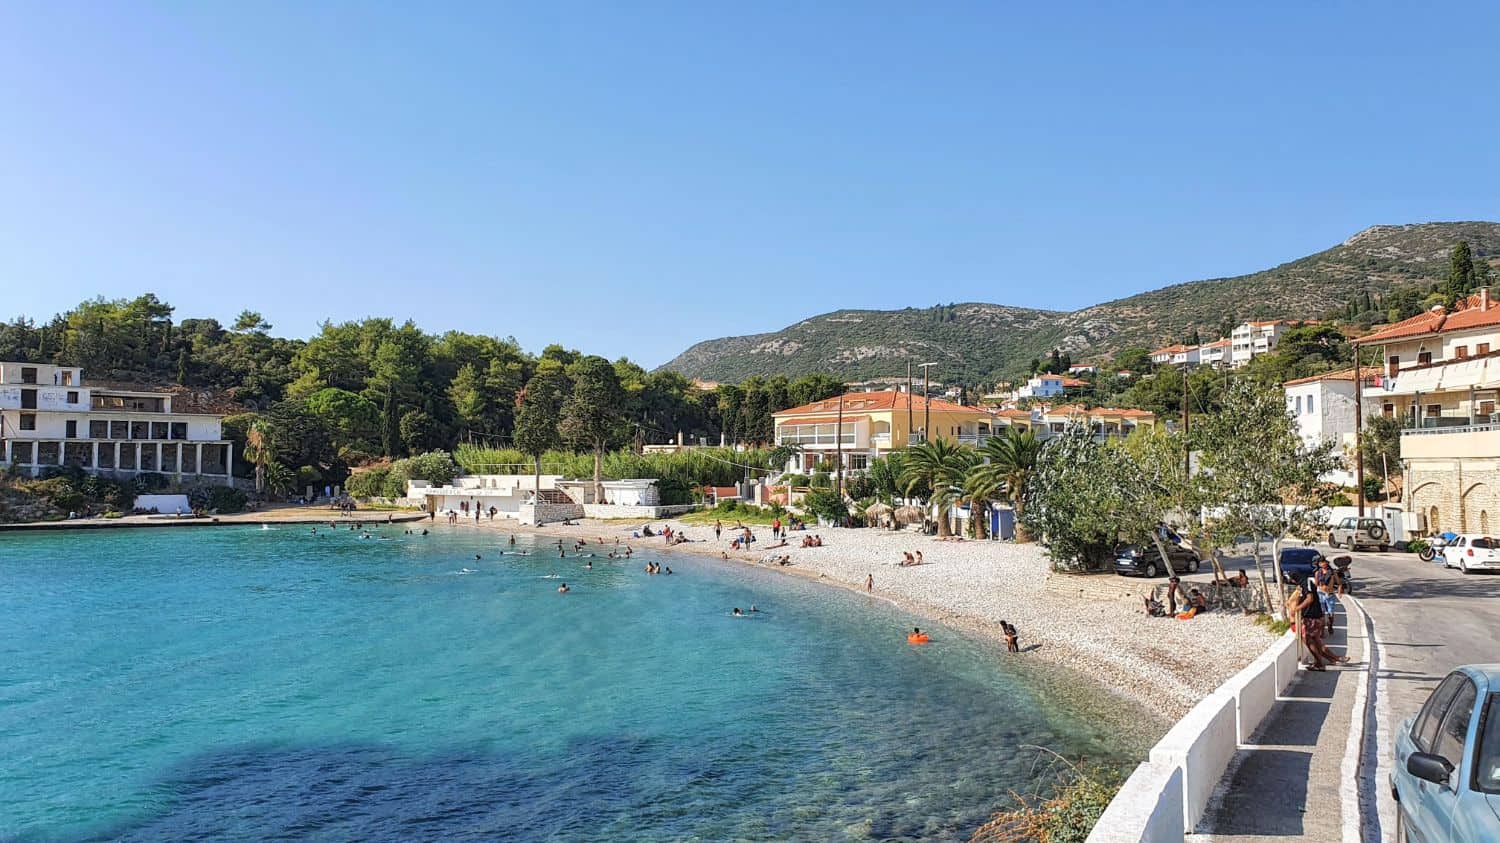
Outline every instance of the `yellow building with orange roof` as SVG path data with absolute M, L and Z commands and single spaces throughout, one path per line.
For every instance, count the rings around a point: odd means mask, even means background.
M 939 438 L 960 444 L 977 445 L 994 433 L 995 416 L 985 408 L 968 406 L 894 390 L 871 392 L 856 392 L 773 413 L 776 445 L 797 446 L 801 452 L 793 456 L 786 470 L 807 471 L 820 462 L 833 462 L 841 456 L 846 470 L 863 470 L 873 458 L 892 450 Z

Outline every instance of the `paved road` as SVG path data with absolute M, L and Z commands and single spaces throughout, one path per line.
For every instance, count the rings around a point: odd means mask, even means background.
M 1393 755 L 1393 734 L 1403 720 L 1417 711 L 1435 686 L 1452 668 L 1462 664 L 1500 662 L 1500 646 L 1495 637 L 1500 621 L 1500 574 L 1464 574 L 1435 563 L 1424 563 L 1411 554 L 1391 552 L 1386 554 L 1352 553 L 1357 595 L 1374 624 L 1378 647 L 1375 705 L 1366 726 L 1375 736 L 1366 753 L 1362 794 L 1367 821 L 1378 818 L 1379 826 L 1368 839 L 1390 839 L 1394 829 L 1394 806 L 1386 783 Z

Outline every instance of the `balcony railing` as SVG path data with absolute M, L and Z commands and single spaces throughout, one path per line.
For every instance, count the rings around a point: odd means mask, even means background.
M 889 447 L 891 443 L 891 434 L 887 433 L 873 434 L 869 438 L 871 445 L 875 447 Z
M 1401 431 L 1401 435 L 1406 436 L 1431 435 L 1461 433 L 1474 433 L 1500 430 L 1500 423 L 1489 421 L 1477 423 L 1469 423 L 1464 419 L 1451 419 L 1446 417 L 1437 419 L 1428 418 L 1423 421 L 1427 424 L 1422 427 L 1405 429 Z M 1450 422 L 1454 423 L 1430 424 L 1434 422 Z

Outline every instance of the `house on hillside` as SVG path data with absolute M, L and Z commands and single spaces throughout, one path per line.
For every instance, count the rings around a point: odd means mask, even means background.
M 1232 342 L 1230 338 L 1222 338 L 1213 342 L 1204 344 L 1199 347 L 1199 362 L 1203 365 L 1221 368 L 1229 365 Z
M 122 389 L 84 384 L 81 368 L 17 362 L 0 362 L 0 464 L 34 476 L 51 467 L 73 466 L 94 474 L 121 476 L 156 473 L 182 479 L 200 479 L 232 486 L 233 445 L 222 436 L 222 415 L 175 410 L 173 393 Z
M 1485 288 L 1450 311 L 1439 306 L 1351 341 L 1360 349 L 1381 348 L 1382 367 L 1361 370 L 1365 401 L 1383 415 L 1398 418 L 1404 423 L 1399 446 L 1406 471 L 1404 505 L 1428 533 L 1443 530 L 1488 532 L 1500 523 L 1500 424 L 1500 308 Z
M 842 459 L 845 471 L 863 471 L 871 459 L 887 452 L 921 442 L 941 438 L 961 444 L 979 444 L 992 435 L 994 416 L 985 408 L 961 405 L 938 399 L 926 398 L 895 390 L 876 392 L 859 392 L 828 399 L 774 413 L 776 445 L 796 446 L 800 451 L 790 457 L 785 471 L 811 472 L 817 464 Z
M 1016 399 L 1026 398 L 1043 399 L 1056 397 L 1071 389 L 1086 388 L 1089 384 L 1085 381 L 1070 376 L 1055 374 L 1039 374 L 1029 379 L 1026 385 L 1020 388 L 1016 393 Z
M 1231 335 L 1230 364 L 1234 369 L 1248 364 L 1252 358 L 1274 350 L 1279 339 L 1293 324 L 1285 320 L 1247 321 L 1235 328 Z
M 1156 365 L 1171 365 L 1180 354 L 1185 358 L 1190 350 L 1190 346 L 1178 343 L 1154 350 L 1150 354 L 1150 360 Z

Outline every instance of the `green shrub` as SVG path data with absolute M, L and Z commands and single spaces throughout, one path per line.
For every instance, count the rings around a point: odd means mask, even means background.
M 1425 539 L 1416 539 L 1411 541 L 1404 543 L 1404 549 L 1409 552 L 1414 553 L 1419 553 L 1427 549 L 1429 545 Z
M 346 490 L 349 495 L 359 498 L 365 498 L 383 496 L 386 484 L 391 471 L 391 465 L 382 465 L 370 469 L 353 473 L 348 480 Z
M 239 512 L 245 508 L 248 500 L 246 493 L 236 488 L 224 486 L 209 487 L 207 495 L 206 508 L 224 514 Z
M 168 480 L 163 474 L 156 472 L 143 472 L 136 475 L 134 483 L 137 489 L 142 492 L 153 492 L 165 489 L 168 485 Z
M 816 517 L 838 523 L 842 523 L 849 515 L 848 507 L 842 496 L 830 489 L 814 488 L 803 498 L 802 505 L 804 510 Z
M 831 475 L 825 471 L 817 471 L 810 477 L 810 486 L 814 488 L 831 488 L 833 484 Z

